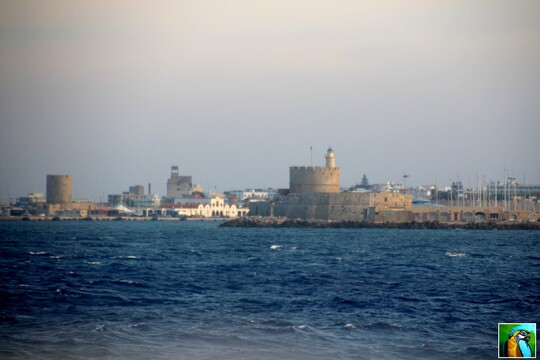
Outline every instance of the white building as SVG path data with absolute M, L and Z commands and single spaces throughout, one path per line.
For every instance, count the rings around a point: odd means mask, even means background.
M 45 194 L 41 193 L 30 193 L 25 197 L 23 197 L 19 198 L 19 203 L 22 205 L 30 205 L 41 204 L 45 204 L 46 200 Z
M 201 199 L 175 199 L 174 204 L 167 204 L 166 207 L 158 209 L 147 209 L 144 211 L 145 215 L 165 215 L 210 218 L 212 217 L 231 218 L 246 216 L 249 210 L 239 206 L 226 204 L 223 198 L 214 196 L 209 199 L 205 198 Z
M 237 200 L 242 201 L 249 199 L 256 199 L 265 200 L 273 198 L 276 194 L 276 191 L 272 189 L 263 190 L 261 189 L 247 189 L 243 191 L 232 191 L 228 192 L 228 194 L 236 196 Z
M 161 198 L 159 195 L 155 194 L 153 195 L 148 195 L 144 197 L 140 198 L 133 199 L 133 207 L 143 208 L 147 208 L 151 207 L 153 208 L 157 208 L 161 206 Z

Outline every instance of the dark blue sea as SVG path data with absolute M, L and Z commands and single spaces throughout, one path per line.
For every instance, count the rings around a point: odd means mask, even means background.
M 292 229 L 220 228 L 214 222 L 2 222 L 0 228 L 0 359 L 493 359 L 497 357 L 497 324 L 501 322 L 540 322 L 540 232 L 528 231 L 405 230 L 385 229 Z

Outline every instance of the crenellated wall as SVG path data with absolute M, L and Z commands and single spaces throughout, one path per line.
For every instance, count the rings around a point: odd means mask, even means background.
M 290 192 L 293 193 L 303 194 L 316 193 L 338 193 L 340 185 L 340 169 L 335 167 L 331 168 L 327 167 L 301 167 L 295 166 L 290 168 Z

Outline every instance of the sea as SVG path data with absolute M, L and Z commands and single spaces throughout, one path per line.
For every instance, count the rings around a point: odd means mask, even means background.
M 540 323 L 540 231 L 263 228 L 220 228 L 218 222 L 170 221 L 127 221 L 59 222 L 0 222 L 0 359 L 495 359 L 498 353 L 498 323 L 517 322 Z

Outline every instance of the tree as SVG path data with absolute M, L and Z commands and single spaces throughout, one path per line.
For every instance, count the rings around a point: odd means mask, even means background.
M 363 176 L 361 180 L 361 182 L 359 186 L 360 188 L 369 189 L 370 187 L 370 185 L 367 177 L 366 174 L 363 174 Z

